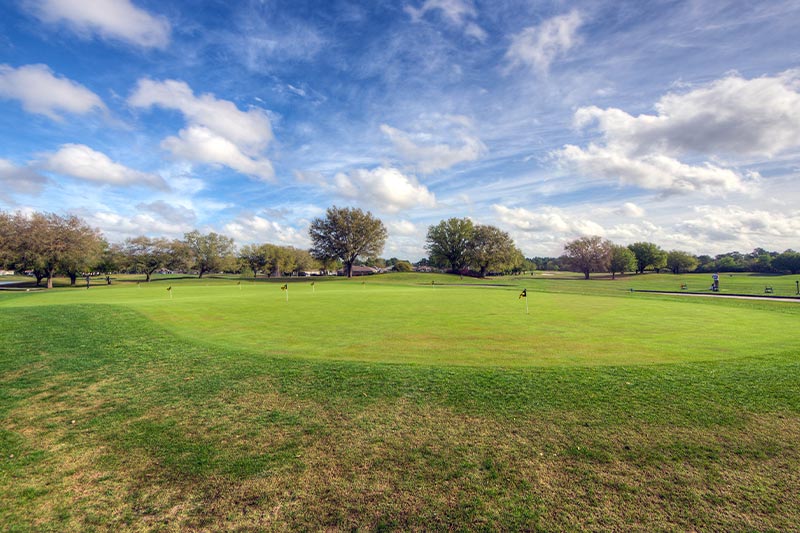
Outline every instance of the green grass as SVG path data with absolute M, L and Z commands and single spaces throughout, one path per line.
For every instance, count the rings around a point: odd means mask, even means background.
M 0 524 L 9 531 L 173 530 L 430 529 L 754 531 L 793 530 L 800 524 L 800 335 L 796 335 L 800 305 L 784 302 L 726 301 L 632 294 L 609 281 L 504 279 L 494 288 L 447 276 L 393 275 L 357 280 L 291 284 L 288 304 L 276 283 L 237 283 L 236 279 L 182 280 L 0 295 Z M 522 286 L 530 288 L 530 315 L 517 295 Z

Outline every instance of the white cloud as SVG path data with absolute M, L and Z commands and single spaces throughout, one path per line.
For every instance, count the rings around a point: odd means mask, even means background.
M 548 206 L 541 208 L 539 212 L 534 212 L 524 208 L 511 208 L 501 205 L 495 204 L 491 206 L 494 212 L 504 224 L 525 232 L 540 232 L 553 233 L 568 237 L 592 235 L 605 235 L 605 229 L 597 223 L 580 217 L 571 216 L 557 208 Z
M 176 203 L 169 203 L 163 200 L 157 200 L 149 203 L 143 202 L 136 205 L 137 209 L 150 213 L 159 217 L 165 221 L 177 225 L 190 225 L 195 223 L 197 219 L 196 212 L 192 209 Z
M 102 0 L 102 2 L 85 0 L 27 0 L 23 5 L 40 20 L 47 23 L 65 23 L 78 33 L 85 36 L 96 34 L 105 39 L 119 40 L 147 48 L 164 48 L 169 44 L 171 27 L 167 19 L 162 16 L 155 16 L 134 5 L 128 0 Z
M 189 224 L 179 224 L 156 217 L 148 213 L 139 213 L 132 216 L 127 216 L 118 212 L 82 209 L 75 212 L 91 226 L 99 228 L 111 242 L 121 242 L 128 238 L 144 235 L 169 238 L 182 238 L 185 233 L 192 231 L 193 226 Z
M 0 198 L 10 202 L 10 195 L 14 194 L 37 195 L 41 193 L 48 181 L 47 178 L 39 174 L 31 168 L 17 166 L 8 160 L 0 158 Z
M 780 213 L 758 209 L 748 209 L 735 205 L 721 206 L 700 206 L 695 208 L 696 216 L 678 224 L 677 228 L 696 238 L 701 239 L 708 243 L 720 241 L 746 244 L 747 247 L 762 246 L 766 243 L 784 243 L 784 246 L 797 246 L 797 237 L 800 233 L 800 211 Z
M 573 117 L 577 128 L 597 127 L 602 141 L 591 143 L 584 148 L 568 144 L 552 154 L 565 167 L 590 177 L 617 180 L 622 184 L 672 193 L 702 192 L 712 194 L 755 191 L 762 178 L 757 172 L 740 172 L 732 164 L 747 163 L 746 157 L 771 157 L 796 150 L 800 145 L 800 69 L 774 76 L 748 80 L 734 74 L 682 94 L 672 93 L 663 97 L 655 104 L 656 114 L 633 116 L 620 109 L 590 106 L 578 109 Z M 698 164 L 683 162 L 683 158 L 706 161 Z M 720 161 L 724 157 L 731 161 L 726 168 Z
M 224 226 L 224 233 L 234 238 L 239 245 L 250 243 L 268 243 L 294 246 L 300 248 L 307 248 L 311 245 L 306 231 L 299 231 L 295 228 L 272 221 L 257 215 L 248 216 L 243 214 Z
M 135 170 L 113 161 L 107 155 L 80 144 L 63 144 L 56 153 L 48 154 L 39 162 L 42 168 L 56 173 L 91 182 L 101 184 L 120 186 L 142 186 L 164 190 L 168 188 L 166 182 L 158 175 Z
M 582 128 L 595 124 L 609 144 L 614 145 L 633 155 L 656 152 L 671 154 L 757 155 L 771 157 L 784 151 L 800 147 L 800 69 L 785 72 L 775 77 L 764 77 L 747 80 L 735 74 L 682 94 L 670 93 L 660 99 L 655 106 L 657 114 L 633 116 L 617 108 L 601 109 L 594 106 L 580 108 L 575 114 L 575 126 Z
M 486 153 L 486 146 L 471 131 L 471 122 L 466 117 L 452 116 L 440 117 L 438 132 L 432 133 L 430 131 L 410 133 L 398 129 L 385 124 L 381 124 L 381 130 L 390 140 L 402 158 L 412 164 L 421 172 L 425 174 L 450 168 L 460 163 L 476 160 Z M 445 139 L 452 142 L 441 142 Z
M 161 145 L 177 157 L 196 162 L 225 165 L 239 172 L 264 180 L 272 180 L 274 173 L 271 163 L 262 154 L 273 138 L 270 121 L 266 111 L 259 108 L 252 108 L 242 112 L 233 102 L 218 99 L 210 94 L 195 95 L 190 87 L 184 82 L 173 80 L 161 82 L 142 78 L 128 101 L 132 106 L 146 108 L 157 106 L 180 111 L 189 125 L 180 131 L 178 137 L 170 136 Z
M 405 236 L 414 235 L 419 233 L 419 228 L 413 223 L 407 220 L 396 220 L 387 222 L 387 225 L 390 233 L 394 235 L 400 235 Z
M 540 73 L 546 73 L 554 60 L 563 55 L 579 43 L 580 41 L 577 31 L 584 21 L 580 11 L 574 10 L 567 14 L 554 17 L 543 22 L 539 25 L 526 28 L 520 33 L 512 37 L 512 42 L 506 53 L 506 58 L 510 63 L 511 68 L 520 65 L 536 68 Z
M 378 167 L 372 170 L 356 169 L 348 174 L 338 173 L 334 178 L 334 187 L 337 193 L 347 198 L 351 198 L 373 206 L 377 209 L 390 213 L 395 213 L 403 209 L 408 209 L 418 207 L 432 207 L 436 205 L 435 195 L 428 190 L 424 185 L 419 184 L 414 177 L 405 175 L 395 168 Z
M 189 128 L 180 130 L 178 137 L 170 136 L 162 141 L 161 146 L 172 153 L 176 158 L 215 165 L 224 165 L 243 174 L 267 181 L 271 181 L 274 175 L 273 168 L 269 160 L 262 158 L 252 158 L 243 154 L 236 145 L 227 139 L 217 135 L 212 131 L 201 126 L 190 126 Z
M 752 182 L 759 177 L 754 174 L 744 177 L 732 170 L 719 167 L 709 163 L 698 166 L 689 165 L 671 157 L 661 154 L 649 154 L 634 158 L 615 147 L 590 144 L 585 150 L 571 144 L 554 153 L 559 162 L 569 169 L 590 177 L 600 177 L 611 180 L 618 180 L 620 184 L 673 193 L 687 193 L 697 191 L 713 194 L 732 192 L 747 192 Z
M 631 202 L 625 202 L 622 207 L 621 207 L 615 211 L 616 214 L 632 218 L 642 218 L 645 214 L 645 210 L 639 206 Z
M 418 9 L 408 5 L 403 8 L 411 17 L 414 22 L 418 22 L 424 17 L 426 13 L 433 11 L 439 11 L 444 18 L 455 27 L 463 28 L 466 35 L 472 37 L 481 42 L 485 41 L 487 37 L 486 32 L 472 20 L 478 18 L 478 12 L 471 0 L 425 0 Z
M 105 112 L 106 108 L 100 97 L 82 85 L 63 77 L 56 76 L 48 66 L 43 64 L 24 65 L 16 69 L 3 63 L 0 67 L 0 96 L 10 99 L 19 100 L 27 112 L 44 115 L 56 120 L 61 120 L 60 113 L 64 112 L 78 114 L 84 114 L 96 109 Z

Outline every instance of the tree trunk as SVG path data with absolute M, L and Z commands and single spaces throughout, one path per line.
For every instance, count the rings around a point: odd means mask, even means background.
M 198 279 L 202 278 L 204 273 L 205 273 L 205 269 L 203 268 L 201 268 L 199 272 L 199 274 Z
M 152 272 L 148 271 L 146 271 L 146 282 L 150 282 L 151 278 L 151 276 Z
M 77 274 L 75 273 L 69 273 L 70 283 L 71 286 L 75 286 L 76 282 Z
M 588 270 L 583 272 L 585 276 L 585 280 L 589 280 L 590 278 L 590 273 Z
M 346 277 L 351 278 L 352 278 L 352 262 L 345 262 L 344 265 Z
M 34 275 L 36 279 L 36 285 L 37 287 L 40 286 L 41 280 L 46 276 L 40 272 L 36 272 L 35 270 Z
M 53 287 L 53 273 L 52 271 L 47 273 L 47 289 L 52 289 Z
M 482 265 L 480 269 L 480 278 L 485 278 L 486 270 L 487 270 L 486 266 L 484 266 Z
M 612 272 L 612 280 L 615 280 L 615 272 Z

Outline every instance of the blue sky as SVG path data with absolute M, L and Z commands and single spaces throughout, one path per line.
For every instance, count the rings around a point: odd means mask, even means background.
M 798 2 L 606 2 L 437 0 L 355 1 L 279 1 L 3 0 L 0 4 L 0 209 L 77 213 L 115 242 L 141 234 L 178 237 L 194 228 L 228 234 L 240 244 L 266 242 L 308 247 L 307 224 L 331 205 L 367 208 L 384 221 L 390 233 L 384 257 L 422 258 L 426 227 L 448 217 L 465 217 L 509 231 L 527 256 L 560 254 L 566 241 L 595 233 L 623 245 L 644 239 L 668 248 L 701 253 L 800 248 L 800 39 Z

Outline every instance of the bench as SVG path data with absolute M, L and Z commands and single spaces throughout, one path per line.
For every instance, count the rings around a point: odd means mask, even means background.
M 683 284 L 682 283 L 680 287 L 681 289 L 682 290 L 688 290 L 688 285 L 684 283 Z
M 766 294 L 772 294 L 774 293 L 773 289 L 774 288 L 770 286 L 766 286 L 764 292 Z

